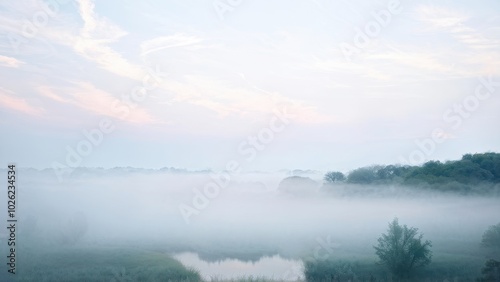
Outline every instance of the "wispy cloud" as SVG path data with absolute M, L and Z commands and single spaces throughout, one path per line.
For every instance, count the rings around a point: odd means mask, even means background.
M 419 5 L 416 10 L 417 19 L 426 24 L 428 31 L 438 33 L 449 36 L 459 43 L 454 48 L 450 50 L 450 42 L 443 40 L 443 44 L 447 45 L 449 51 L 445 54 L 440 54 L 440 58 L 447 58 L 456 62 L 456 68 L 449 72 L 461 75 L 465 77 L 474 77 L 484 75 L 499 74 L 500 58 L 499 54 L 500 50 L 500 38 L 497 36 L 485 36 L 486 31 L 478 28 L 483 23 L 488 19 L 474 17 L 466 12 L 458 10 L 454 8 L 431 5 Z M 439 65 L 435 67 L 439 70 Z
M 418 19 L 425 22 L 429 24 L 435 28 L 440 28 L 447 29 L 459 26 L 469 19 L 469 16 L 462 12 L 459 12 L 452 9 L 433 5 L 419 5 L 416 9 Z
M 42 116 L 45 112 L 45 110 L 41 108 L 30 105 L 24 98 L 16 97 L 16 94 L 12 91 L 0 87 L 0 106 L 6 109 L 15 111 L 20 112 L 24 114 L 35 116 Z
M 225 81 L 203 76 L 188 75 L 184 77 L 183 81 L 178 81 L 170 80 L 163 85 L 166 90 L 178 93 L 173 100 L 174 102 L 181 103 L 185 102 L 191 104 L 200 106 L 211 110 L 217 113 L 219 117 L 226 117 L 231 115 L 246 116 L 252 116 L 256 114 L 268 114 L 273 112 L 277 106 L 284 105 L 292 112 L 294 121 L 304 123 L 315 123 L 334 122 L 334 117 L 317 112 L 316 107 L 309 105 L 305 102 L 290 98 L 276 92 L 266 91 L 250 84 L 246 80 L 244 86 L 239 85 L 234 81 Z
M 0 55 L 0 66 L 10 67 L 13 68 L 17 68 L 21 66 L 21 65 L 25 63 L 13 57 L 4 56 Z
M 364 55 L 364 58 L 376 62 L 380 65 L 385 65 L 386 72 L 390 72 L 395 77 L 402 73 L 399 67 L 409 67 L 420 74 L 419 76 L 413 76 L 416 78 L 426 77 L 440 75 L 440 78 L 447 78 L 461 76 L 468 76 L 469 72 L 463 70 L 457 67 L 456 64 L 446 60 L 446 57 L 425 50 L 413 51 L 405 51 L 391 47 L 385 52 Z
M 45 97 L 61 103 L 65 103 L 73 105 L 91 114 L 106 116 L 127 122 L 138 124 L 146 124 L 157 123 L 156 119 L 154 119 L 148 111 L 136 105 L 131 105 L 117 98 L 105 91 L 97 88 L 89 82 L 75 82 L 73 87 L 57 89 L 51 88 L 47 86 L 41 86 L 37 88 L 39 94 Z
M 157 37 L 153 39 L 145 41 L 141 44 L 141 56 L 145 56 L 151 53 L 161 50 L 176 47 L 180 47 L 192 45 L 197 44 L 203 41 L 202 39 L 195 36 L 189 35 L 182 33 L 177 33 L 170 36 L 163 36 Z
M 472 17 L 464 12 L 450 8 L 431 5 L 419 5 L 416 10 L 418 19 L 427 24 L 431 28 L 449 33 L 458 41 L 462 43 L 469 48 L 482 50 L 483 49 L 500 48 L 500 40 L 486 38 L 476 29 L 467 24 L 467 23 Z
M 79 35 L 75 38 L 73 47 L 77 53 L 89 60 L 96 62 L 100 67 L 117 75 L 140 81 L 145 75 L 143 70 L 136 65 L 131 63 L 120 54 L 107 45 L 116 41 L 128 33 L 104 18 L 100 18 L 94 11 L 94 3 L 90 0 L 79 0 L 79 13 L 84 23 Z

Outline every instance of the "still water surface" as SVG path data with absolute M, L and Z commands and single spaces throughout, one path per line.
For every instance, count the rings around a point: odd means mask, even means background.
M 246 277 L 264 277 L 270 279 L 293 281 L 297 281 L 297 279 L 303 279 L 303 266 L 302 261 L 286 259 L 278 255 L 263 257 L 256 262 L 247 261 L 243 261 L 236 259 L 227 259 L 215 262 L 208 262 L 200 259 L 197 253 L 185 252 L 176 254 L 173 256 L 186 266 L 198 270 L 204 279 L 210 281 L 211 278 L 226 279 Z

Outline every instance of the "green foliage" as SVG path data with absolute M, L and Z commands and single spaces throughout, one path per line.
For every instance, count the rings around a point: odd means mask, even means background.
M 335 256 L 325 260 L 308 260 L 304 261 L 304 271 L 305 281 L 312 281 L 316 282 L 327 281 L 345 281 L 358 282 L 381 281 L 397 281 L 388 270 L 374 263 L 376 256 L 371 256 L 363 257 L 355 252 L 346 250 L 346 253 L 337 253 Z M 424 268 L 416 269 L 409 281 L 472 281 L 481 275 L 481 268 L 484 264 L 483 257 L 477 254 L 460 255 L 447 253 L 443 254 L 436 251 L 431 263 Z M 456 247 L 452 243 L 450 247 Z
M 379 258 L 381 264 L 385 265 L 396 278 L 406 278 L 410 277 L 412 271 L 416 268 L 428 265 L 431 261 L 431 255 L 430 247 L 432 246 L 430 241 L 421 242 L 423 235 L 418 235 L 418 229 L 414 228 L 409 228 L 405 225 L 399 225 L 398 220 L 394 219 L 389 225 L 387 234 L 383 234 L 378 240 L 378 245 L 374 247 Z
M 485 265 L 482 270 L 482 275 L 484 275 L 480 278 L 476 280 L 479 282 L 496 282 L 500 281 L 500 262 L 492 259 L 489 259 L 485 264 Z
M 378 167 L 378 169 L 376 173 L 378 179 L 387 182 L 401 182 L 402 178 L 406 175 L 411 168 L 410 166 L 405 166 L 389 165 L 387 166 L 382 166 Z
M 363 167 L 354 170 L 350 172 L 347 178 L 347 182 L 351 183 L 360 184 L 368 184 L 373 182 L 378 179 L 377 178 L 377 168 L 375 167 Z
M 307 281 L 321 282 L 324 281 L 357 281 L 356 275 L 351 264 L 352 263 L 339 261 L 337 262 L 330 259 L 326 259 L 324 260 L 311 260 L 305 261 L 304 266 L 304 275 Z
M 494 182 L 500 182 L 500 154 L 496 153 L 488 152 L 490 153 L 478 154 L 473 155 L 469 154 L 463 156 L 462 160 L 468 160 L 476 164 L 481 168 L 491 173 L 493 177 L 492 180 Z
M 38 249 L 20 253 L 21 260 L 19 266 L 20 271 L 16 275 L 16 281 L 136 281 L 160 281 L 191 282 L 202 281 L 201 277 L 198 272 L 186 268 L 178 261 L 165 254 L 137 249 L 115 248 L 68 248 L 64 247 L 50 250 Z
M 500 223 L 497 224 L 489 227 L 484 233 L 482 237 L 482 246 L 490 248 L 495 248 L 500 249 Z
M 431 161 L 427 162 L 421 166 L 382 165 L 377 165 L 359 168 L 352 171 L 346 176 L 338 172 L 330 172 L 325 175 L 325 181 L 328 183 L 338 182 L 345 177 L 347 183 L 356 184 L 398 184 L 410 186 L 426 187 L 437 190 L 464 193 L 476 192 L 479 193 L 495 192 L 495 185 L 500 184 L 500 153 L 484 153 L 482 154 L 467 154 L 463 156 L 461 160 L 454 161 L 450 161 L 443 163 L 439 161 Z
M 413 167 L 405 177 L 405 183 L 424 183 L 441 185 L 449 183 L 454 181 L 461 184 L 470 185 L 476 185 L 482 183 L 496 183 L 500 182 L 500 154 L 496 153 L 483 153 L 485 154 L 464 155 L 461 160 L 442 163 L 438 161 L 430 161 L 419 167 Z M 455 186 L 461 190 L 464 190 L 464 186 L 461 187 Z
M 326 173 L 324 177 L 325 182 L 329 183 L 342 182 L 346 180 L 346 179 L 345 175 L 341 172 L 333 171 Z

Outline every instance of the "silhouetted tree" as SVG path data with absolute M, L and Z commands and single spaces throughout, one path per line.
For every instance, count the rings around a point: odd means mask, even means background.
M 374 246 L 376 253 L 380 259 L 380 263 L 386 266 L 389 270 L 397 279 L 408 278 L 411 274 L 412 270 L 418 267 L 422 267 L 428 265 L 431 261 L 432 254 L 430 248 L 432 245 L 430 241 L 422 242 L 422 234 L 418 235 L 418 228 L 408 228 L 406 225 L 400 226 L 396 217 L 389 225 L 387 233 L 382 235 L 378 240 L 378 245 Z
M 485 265 L 482 270 L 482 275 L 484 275 L 480 278 L 476 280 L 479 282 L 500 282 L 500 262 L 492 259 L 489 259 L 485 264 Z
M 345 181 L 346 177 L 345 176 L 342 172 L 332 171 L 327 173 L 326 173 L 324 177 L 325 182 L 330 183 L 341 182 Z
M 497 224 L 489 227 L 484 233 L 482 237 L 482 242 L 481 242 L 484 247 L 495 248 L 499 248 L 500 250 L 500 223 Z
M 347 181 L 351 183 L 362 184 L 369 184 L 376 180 L 377 178 L 377 168 L 373 167 L 363 167 L 354 170 L 350 172 L 347 178 Z
M 303 196 L 310 195 L 315 192 L 319 189 L 319 185 L 320 184 L 308 177 L 296 176 L 291 176 L 284 179 L 279 183 L 278 188 L 279 191 L 299 196 Z
M 493 193 L 498 190 L 495 185 L 500 185 L 500 153 L 483 153 L 481 154 L 467 154 L 463 156 L 461 160 L 444 162 L 436 161 L 428 161 L 421 166 L 397 165 L 375 165 L 358 168 L 353 170 L 345 176 L 339 172 L 329 172 L 325 175 L 324 179 L 327 184 L 342 181 L 353 184 L 380 184 L 384 185 L 391 184 L 432 188 L 437 190 L 464 193 L 476 192 L 477 193 Z

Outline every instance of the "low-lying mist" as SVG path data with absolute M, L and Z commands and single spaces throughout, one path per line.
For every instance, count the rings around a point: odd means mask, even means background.
M 284 173 L 256 173 L 233 176 L 227 187 L 221 190 L 215 198 L 206 197 L 207 204 L 199 210 L 193 203 L 198 191 L 203 195 L 203 186 L 211 181 L 209 173 L 118 173 L 111 171 L 104 175 L 90 174 L 67 179 L 60 183 L 54 181 L 49 173 L 28 173 L 24 175 L 21 170 L 19 184 L 19 210 L 26 233 L 33 232 L 32 236 L 52 237 L 51 233 L 63 232 L 79 221 L 86 224 L 86 231 L 79 241 L 89 243 L 100 243 L 125 241 L 141 243 L 150 240 L 185 243 L 190 246 L 228 240 L 276 245 L 270 242 L 275 240 L 285 247 L 288 243 L 311 239 L 323 235 L 333 236 L 339 245 L 355 245 L 361 242 L 372 244 L 376 238 L 386 227 L 386 223 L 395 217 L 412 226 L 416 226 L 431 239 L 469 239 L 478 241 L 484 229 L 498 221 L 499 199 L 494 197 L 465 196 L 425 191 L 417 191 L 404 187 L 372 187 L 354 186 L 352 196 L 345 193 L 346 187 L 338 186 L 344 193 L 338 195 L 321 189 L 319 180 L 317 187 L 303 193 L 282 189 L 278 183 L 288 175 Z M 197 212 L 189 214 L 189 224 L 180 209 L 182 205 Z M 369 193 L 359 193 L 364 189 Z
M 124 246 L 174 254 L 190 252 L 198 254 L 200 259 L 210 262 L 231 259 L 256 262 L 263 257 L 278 255 L 284 258 L 300 260 L 319 252 L 341 259 L 350 258 L 368 258 L 376 260 L 373 248 L 380 234 L 386 231 L 388 222 L 397 217 L 401 223 L 418 228 L 425 238 L 432 241 L 435 256 L 479 252 L 481 237 L 487 227 L 499 221 L 500 202 L 498 197 L 468 196 L 450 193 L 441 193 L 404 187 L 348 185 L 322 186 L 321 174 L 310 174 L 310 185 L 296 187 L 282 180 L 290 175 L 285 172 L 275 173 L 244 173 L 232 176 L 226 187 L 207 196 L 203 188 L 214 179 L 210 173 L 185 173 L 109 170 L 90 170 L 85 174 L 76 174 L 59 183 L 51 171 L 19 170 L 18 190 L 19 244 L 32 249 Z M 5 229 L 0 236 L 6 238 Z

